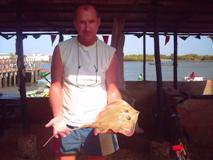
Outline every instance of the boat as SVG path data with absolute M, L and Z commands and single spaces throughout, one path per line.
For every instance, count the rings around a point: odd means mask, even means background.
M 200 76 L 196 76 L 194 71 L 193 73 L 192 71 L 192 73 L 184 77 L 184 80 L 187 81 L 203 81 L 204 79 L 204 78 Z
M 204 78 L 202 77 L 196 77 L 192 78 L 194 79 L 190 78 L 190 76 L 185 76 L 184 79 L 186 81 L 204 81 Z

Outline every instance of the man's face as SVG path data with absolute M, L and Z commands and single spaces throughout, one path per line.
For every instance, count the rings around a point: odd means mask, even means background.
M 96 34 L 100 25 L 100 18 L 97 17 L 95 9 L 93 7 L 89 7 L 85 9 L 82 7 L 80 7 L 77 11 L 76 15 L 76 19 L 74 23 L 75 26 L 79 36 L 79 41 L 84 45 L 88 45 L 86 46 L 93 44 L 96 40 Z

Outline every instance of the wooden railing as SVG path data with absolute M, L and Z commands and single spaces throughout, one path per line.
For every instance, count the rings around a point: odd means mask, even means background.
M 15 57 L 11 58 L 6 58 L 0 59 L 0 88 L 7 87 L 15 86 L 18 85 L 19 81 L 18 74 L 17 62 L 17 58 Z M 37 61 L 30 60 L 25 60 L 25 71 L 26 82 L 35 83 L 40 77 L 39 73 L 41 69 L 41 62 Z

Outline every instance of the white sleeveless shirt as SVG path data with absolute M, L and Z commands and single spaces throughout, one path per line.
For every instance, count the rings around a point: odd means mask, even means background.
M 107 103 L 107 95 L 105 83 L 105 74 L 109 66 L 114 53 L 116 49 L 107 45 L 99 39 L 93 45 L 89 46 L 85 46 L 77 42 L 77 38 L 73 38 L 60 43 L 59 42 L 59 46 L 62 62 L 64 66 L 63 85 L 63 112 L 68 124 L 72 126 L 79 126 L 91 123 L 95 121 L 96 117 L 100 111 L 104 108 Z

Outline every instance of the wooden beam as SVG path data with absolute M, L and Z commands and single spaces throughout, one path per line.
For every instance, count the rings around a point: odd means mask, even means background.
M 125 38 L 124 33 L 123 35 L 123 30 L 125 23 L 125 18 L 123 17 L 115 17 L 114 20 L 112 31 L 112 37 L 111 46 L 115 47 L 117 49 L 117 53 L 116 51 L 118 57 L 119 63 L 117 74 L 117 84 L 119 89 L 121 90 L 125 90 L 124 78 L 123 65 L 123 55 L 124 57 L 123 49 Z
M 177 73 L 178 75 L 177 70 L 177 57 L 178 47 L 177 34 L 178 33 L 174 32 L 174 50 L 173 65 L 173 86 L 176 90 L 177 88 L 177 76 L 178 78 Z
M 16 44 L 16 53 L 18 57 L 17 60 L 18 73 L 19 81 L 20 94 L 21 98 L 22 110 L 23 130 L 25 134 L 26 133 L 28 132 L 28 127 L 29 127 L 27 119 L 26 108 L 26 95 L 25 78 L 25 70 L 24 61 L 23 46 L 23 42 L 22 25 L 22 10 L 21 8 L 22 0 L 19 1 L 17 5 L 17 18 L 16 37 L 17 35 Z
M 144 32 L 143 35 L 143 80 L 146 81 L 146 32 Z

